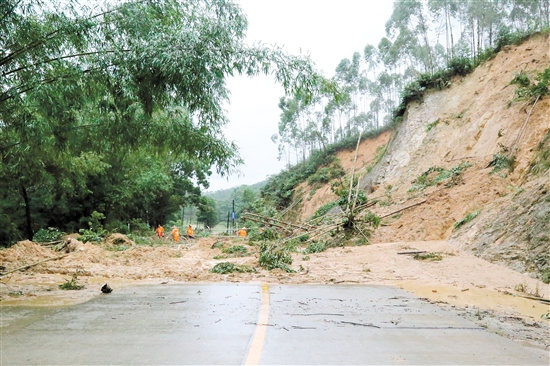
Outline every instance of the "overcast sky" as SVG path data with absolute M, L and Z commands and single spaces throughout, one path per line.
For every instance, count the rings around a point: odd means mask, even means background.
M 351 58 L 354 52 L 362 52 L 367 44 L 377 45 L 381 38 L 385 36 L 384 24 L 390 18 L 393 1 L 386 0 L 237 0 L 246 14 L 249 24 L 247 35 L 247 43 L 251 44 L 256 41 L 281 46 L 291 54 L 308 53 L 318 69 L 327 77 L 333 76 L 335 68 L 343 58 Z M 231 188 L 244 184 L 250 185 L 264 180 L 270 175 L 276 174 L 284 168 L 284 160 L 277 161 L 277 145 L 271 141 L 271 136 L 277 133 L 280 111 L 277 105 L 280 97 L 284 95 L 283 89 L 275 83 L 271 77 L 260 76 L 253 78 L 237 77 L 228 80 L 228 86 L 231 92 L 231 104 L 226 106 L 230 123 L 225 127 L 226 138 L 236 142 L 240 149 L 240 154 L 246 164 L 240 167 L 241 174 L 223 178 L 216 175 L 211 176 L 209 191 Z

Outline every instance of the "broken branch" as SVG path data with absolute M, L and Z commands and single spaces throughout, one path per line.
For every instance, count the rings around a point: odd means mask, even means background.
M 20 267 L 4 273 L 0 273 L 0 276 L 4 276 L 11 273 L 22 270 L 27 269 L 32 267 L 49 261 L 58 260 L 63 258 L 67 256 L 69 254 L 65 254 L 60 256 L 51 258 Z

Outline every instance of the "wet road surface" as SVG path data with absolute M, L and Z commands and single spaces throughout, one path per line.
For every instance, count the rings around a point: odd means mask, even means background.
M 57 365 L 77 364 L 81 365 L 104 364 L 129 365 L 138 364 L 155 365 L 178 364 L 308 364 L 315 365 L 338 364 L 526 364 L 549 364 L 548 351 L 523 346 L 487 331 L 453 313 L 423 301 L 400 289 L 378 286 L 215 284 L 142 286 L 121 289 L 79 305 L 59 308 L 1 308 L 1 364 Z

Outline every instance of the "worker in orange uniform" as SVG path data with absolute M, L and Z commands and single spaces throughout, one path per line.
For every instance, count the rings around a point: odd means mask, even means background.
M 163 238 L 164 236 L 165 229 L 159 224 L 155 231 L 157 235 L 159 238 Z
M 245 227 L 242 228 L 237 232 L 238 236 L 242 237 L 246 237 L 247 236 L 247 232 Z
M 179 234 L 179 229 L 175 226 L 173 226 L 172 229 L 171 235 L 172 235 L 174 242 L 179 242 L 180 232 Z
M 191 225 L 189 225 L 187 229 L 187 234 L 188 238 L 194 238 L 194 231 Z

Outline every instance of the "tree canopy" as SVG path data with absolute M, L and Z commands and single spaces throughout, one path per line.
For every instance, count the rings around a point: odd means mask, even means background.
M 246 18 L 239 6 L 229 0 L 131 0 L 108 5 L 98 2 L 31 0 L 5 0 L 0 3 L 0 171 L 0 243 L 6 244 L 22 238 L 31 238 L 36 229 L 53 226 L 69 231 L 84 227 L 92 211 L 102 212 L 113 227 L 133 219 L 160 223 L 181 204 L 199 203 L 200 187 L 208 187 L 207 179 L 213 169 L 227 175 L 241 162 L 236 144 L 225 139 L 221 129 L 228 122 L 222 106 L 229 98 L 226 82 L 227 77 L 236 74 L 248 75 L 269 74 L 290 93 L 308 94 L 320 79 L 308 58 L 288 55 L 282 49 L 258 43 L 250 46 L 244 42 L 247 26 Z

